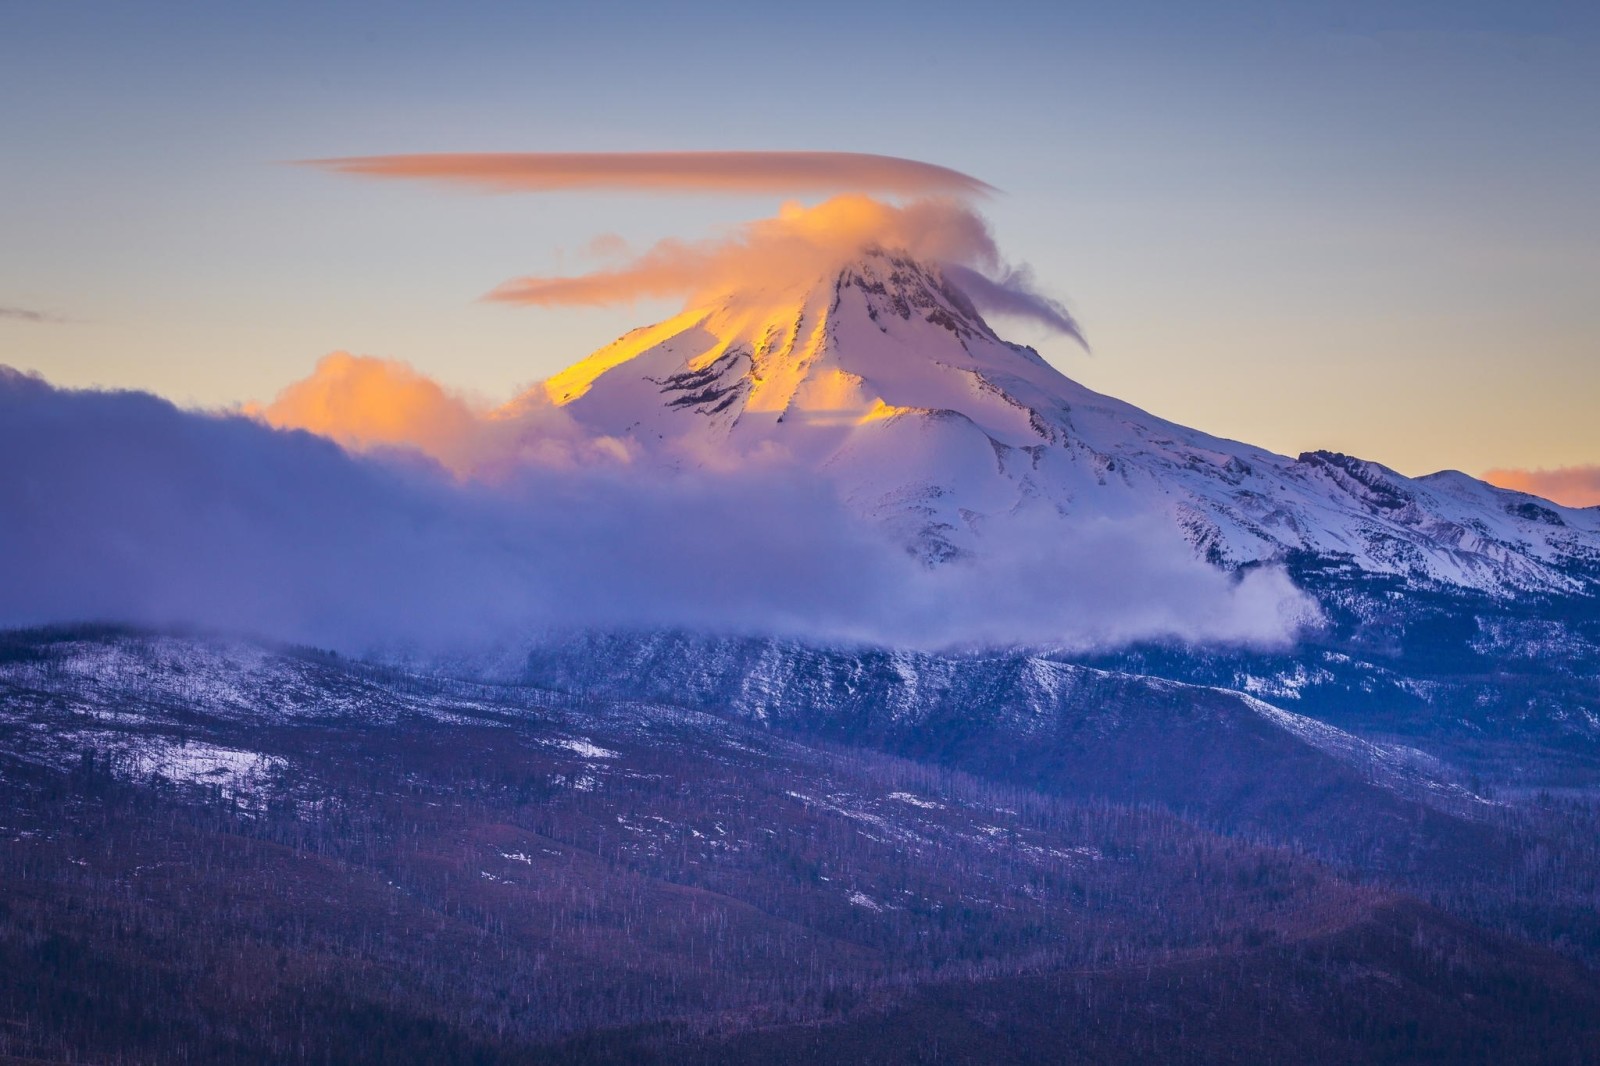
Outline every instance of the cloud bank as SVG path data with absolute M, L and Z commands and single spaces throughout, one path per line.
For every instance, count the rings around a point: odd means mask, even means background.
M 1600 465 L 1581 465 L 1551 469 L 1494 469 L 1481 474 L 1482 479 L 1500 487 L 1530 493 L 1570 507 L 1587 507 L 1600 505 Z
M 625 463 L 569 465 L 522 460 L 498 482 L 457 481 L 436 467 L 380 451 L 359 457 L 314 434 L 274 429 L 250 418 L 184 412 L 146 393 L 66 391 L 0 367 L 0 480 L 0 626 L 98 620 L 221 627 L 361 652 L 399 648 L 451 654 L 553 630 L 682 626 L 702 630 L 935 648 L 997 644 L 1085 647 L 1147 639 L 1264 644 L 1287 641 L 1314 608 L 1280 573 L 1258 570 L 1239 580 L 1194 560 L 1168 524 L 1152 516 L 1068 529 L 1037 515 L 1012 524 L 986 560 L 928 569 L 847 512 L 825 484 L 794 469 L 771 464 L 736 473 L 665 478 L 645 475 Z M 372 370 L 337 361 L 339 373 Z M 451 405 L 422 389 L 425 403 Z
M 541 192 L 583 190 L 798 195 L 844 192 L 872 192 L 908 196 L 941 195 L 980 195 L 993 190 L 985 182 L 951 169 L 915 160 L 872 154 L 812 151 L 705 151 L 701 152 L 477 153 L 424 153 L 306 160 L 303 165 L 364 177 L 423 180 L 495 192 Z

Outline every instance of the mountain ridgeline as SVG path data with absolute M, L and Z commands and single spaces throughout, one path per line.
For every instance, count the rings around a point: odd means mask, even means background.
M 1018 512 L 1044 509 L 1065 524 L 1158 511 L 1176 525 L 1195 551 L 1219 565 L 1235 567 L 1309 556 L 1411 581 L 1507 595 L 1593 592 L 1600 577 L 1600 509 L 1571 509 L 1448 471 L 1413 480 L 1372 462 L 1326 451 L 1291 458 L 1180 426 L 1073 383 L 1030 348 L 1004 342 L 938 268 L 879 250 L 809 289 L 729 294 L 721 300 L 627 335 L 540 386 L 548 397 L 593 431 L 624 440 L 667 466 L 732 462 L 773 448 L 812 464 L 837 484 L 842 495 L 931 560 L 984 551 L 984 541 Z
M 1047 658 L 1251 693 L 1347 726 L 1452 745 L 1464 759 L 1484 745 L 1515 737 L 1582 752 L 1600 730 L 1600 508 L 1574 509 L 1449 471 L 1412 479 L 1373 462 L 1326 450 L 1285 456 L 1180 426 L 1079 386 L 1028 348 L 1003 341 L 938 267 L 879 250 L 810 287 L 778 292 L 739 292 L 624 337 L 546 383 L 547 395 L 591 430 L 624 439 L 665 468 L 681 468 L 780 451 L 813 466 L 855 508 L 934 566 L 1015 550 L 1020 538 L 1072 545 L 1075 531 L 1101 523 L 1160 522 L 1197 558 L 1237 575 L 1278 567 L 1317 604 L 1291 646 L 1272 649 L 1193 640 L 1043 651 Z M 791 687 L 775 686 L 774 701 L 826 714 Z M 649 673 L 613 680 L 612 693 L 651 683 Z M 1033 577 L 1048 596 L 1053 575 L 1042 568 Z M 645 635 L 635 658 L 648 658 L 654 635 Z M 902 698 L 882 688 L 867 700 Z M 684 662 L 725 662 L 716 654 Z

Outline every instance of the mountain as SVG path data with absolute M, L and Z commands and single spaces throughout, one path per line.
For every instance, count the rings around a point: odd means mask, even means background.
M 712 629 L 559 630 L 443 659 L 393 652 L 373 660 L 225 634 L 88 624 L 0 633 L 0 1061 L 279 1062 L 1542 1062 L 1600 1060 L 1600 511 L 1567 509 L 1449 472 L 1415 479 L 1333 452 L 1289 458 L 1177 426 L 1073 383 L 1028 349 L 1003 342 L 945 272 L 880 250 L 810 287 L 738 292 L 621 339 L 500 412 L 552 405 L 650 475 L 679 471 L 813 472 L 921 562 L 891 552 L 897 576 L 966 573 L 1032 539 L 1061 553 L 1082 526 L 1161 527 L 1188 566 L 1229 589 L 1286 575 L 1321 611 L 1289 644 L 1167 640 L 930 651 Z M 535 558 L 519 523 L 475 537 L 440 516 L 476 491 L 347 455 L 326 440 L 182 412 L 149 398 L 57 394 L 36 382 L 13 391 L 60 426 L 29 454 L 66 453 L 69 462 L 20 464 L 17 497 L 50 502 L 73 490 L 96 505 L 12 537 L 12 559 L 59 540 L 69 567 L 171 593 L 151 553 L 215 559 L 195 604 L 233 595 L 232 571 L 289 544 L 334 544 L 308 582 L 297 565 L 267 570 L 288 606 L 421 614 L 452 597 L 385 598 L 412 581 L 483 581 L 490 605 L 522 594 L 509 572 Z M 726 565 L 720 512 L 692 527 L 711 550 L 688 559 L 679 534 L 659 556 L 675 596 L 717 595 L 706 574 Z M 1057 597 L 1062 577 L 1025 555 L 1011 578 Z M 792 560 L 749 541 L 757 573 Z M 623 550 L 617 537 L 593 536 L 602 562 Z M 633 595 L 641 567 L 611 581 Z M 33 580 L 48 600 L 66 577 Z
M 626 336 L 545 382 L 541 392 L 595 434 L 623 440 L 637 453 L 667 467 L 725 467 L 762 455 L 782 454 L 826 473 L 845 498 L 930 562 L 983 552 L 984 537 L 1020 513 L 1047 513 L 1071 522 L 1159 513 L 1174 523 L 1197 554 L 1229 568 L 1310 556 L 1377 574 L 1501 595 L 1592 592 L 1600 578 L 1600 509 L 1572 509 L 1449 471 L 1412 479 L 1373 462 L 1321 450 L 1292 458 L 1176 425 L 1073 382 L 1029 348 L 1003 341 L 941 268 L 878 249 L 809 288 L 735 293 Z
M 1019 543 L 1071 543 L 1075 529 L 1155 520 L 1195 556 L 1234 574 L 1276 565 L 1317 602 L 1322 617 L 1284 650 L 1163 642 L 1050 655 L 1053 660 L 1251 693 L 1345 728 L 1425 746 L 1494 776 L 1504 761 L 1493 745 L 1535 741 L 1556 760 L 1587 763 L 1600 730 L 1600 508 L 1571 509 L 1449 470 L 1413 479 L 1374 462 L 1324 450 L 1289 457 L 1177 425 L 1069 380 L 1031 349 L 1004 341 L 941 268 L 879 249 L 813 285 L 787 290 L 732 292 L 655 326 L 634 331 L 546 382 L 537 400 L 555 402 L 591 432 L 621 441 L 644 462 L 670 469 L 723 469 L 782 455 L 820 473 L 854 509 L 875 521 L 932 567 L 1015 550 Z M 648 661 L 656 635 L 640 634 L 633 657 Z

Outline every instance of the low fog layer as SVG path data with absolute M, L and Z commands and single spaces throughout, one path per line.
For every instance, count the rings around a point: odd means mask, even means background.
M 1162 517 L 1079 524 L 1026 515 L 986 536 L 984 557 L 928 568 L 842 508 L 826 484 L 797 469 L 772 465 L 740 473 L 670 476 L 636 470 L 627 463 L 524 462 L 492 481 L 460 481 L 415 451 L 350 454 L 325 437 L 268 427 L 250 418 L 187 412 L 145 393 L 63 391 L 0 366 L 0 626 L 95 620 L 219 627 L 361 652 L 402 646 L 448 654 L 553 628 L 662 626 L 934 648 L 1013 644 L 1091 647 L 1149 639 L 1264 644 L 1286 642 L 1315 608 L 1279 571 L 1258 570 L 1239 580 L 1198 561 Z M 570 460 L 571 441 L 555 451 Z

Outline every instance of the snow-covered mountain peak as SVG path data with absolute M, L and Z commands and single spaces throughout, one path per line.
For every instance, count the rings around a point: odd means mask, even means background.
M 763 440 L 789 453 L 823 459 L 861 427 L 903 415 L 959 414 L 1013 444 L 1028 445 L 1051 434 L 1029 426 L 1027 405 L 1016 402 L 1002 382 L 1041 376 L 1058 387 L 1067 383 L 1032 350 L 1004 343 L 942 269 L 891 251 L 876 248 L 808 286 L 733 290 L 657 325 L 633 331 L 543 384 L 547 398 L 599 432 L 631 438 L 650 454 L 692 452 L 705 458 L 707 448 L 727 441 L 740 450 Z
M 1523 589 L 1575 591 L 1592 587 L 1600 570 L 1600 511 L 1565 508 L 1454 473 L 1411 479 L 1379 464 L 1326 450 L 1291 457 L 1192 430 L 1081 386 L 1027 347 L 1003 341 L 945 269 L 881 247 L 808 284 L 732 290 L 656 325 L 635 330 L 543 384 L 544 395 L 589 432 L 623 442 L 636 460 L 669 469 L 724 468 L 775 457 L 812 469 L 833 482 L 840 496 L 931 562 L 983 551 L 986 534 L 1023 514 L 1071 523 L 1156 514 L 1166 515 L 1199 556 L 1227 567 L 1311 555 L 1374 572 L 1507 594 Z
M 919 263 L 907 255 L 872 248 L 860 261 L 841 270 L 836 283 L 837 289 L 854 289 L 861 292 L 869 319 L 880 323 L 891 317 L 910 322 L 915 318 L 947 330 L 962 339 L 981 338 L 994 342 L 1000 339 L 983 319 L 968 296 L 948 280 L 940 268 Z

